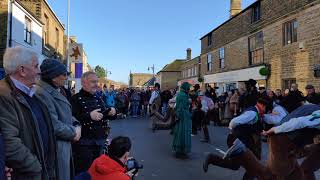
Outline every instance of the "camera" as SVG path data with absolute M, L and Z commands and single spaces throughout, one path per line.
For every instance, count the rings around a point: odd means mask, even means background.
M 136 159 L 132 158 L 133 159 L 129 159 L 126 164 L 127 171 L 129 171 L 135 169 L 138 171 L 139 169 L 143 169 L 143 165 L 141 164 L 139 164 L 139 163 Z

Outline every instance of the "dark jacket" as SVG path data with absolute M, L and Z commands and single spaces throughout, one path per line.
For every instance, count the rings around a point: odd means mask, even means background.
M 4 145 L 3 137 L 0 131 L 0 180 L 5 180 L 5 164 Z
M 162 102 L 167 104 L 172 97 L 173 97 L 170 91 L 168 90 L 166 90 L 162 92 L 161 95 L 161 100 Z
M 56 148 L 52 125 L 48 110 L 46 106 L 37 95 L 33 95 L 39 100 L 41 109 L 43 112 L 48 129 L 48 154 L 46 155 L 47 159 L 45 160 L 44 148 L 42 142 L 39 128 L 36 121 L 36 117 L 33 113 L 28 103 L 19 90 L 15 88 L 10 78 L 6 77 L 5 79 L 0 81 L 0 112 L 1 116 L 0 121 L 0 125 L 3 135 L 6 147 L 5 151 L 6 159 L 6 165 L 11 168 L 13 168 L 12 179 L 21 179 L 26 180 L 30 179 L 35 180 L 45 180 L 55 178 L 56 174 L 56 154 L 55 150 Z
M 91 175 L 91 179 L 94 180 L 130 180 L 130 178 L 129 176 L 125 174 L 126 170 L 122 164 L 110 158 L 110 157 L 106 155 L 102 155 L 94 161 L 88 172 Z
M 307 102 L 314 104 L 318 104 L 319 106 L 320 102 L 320 95 L 317 93 L 313 93 L 311 94 L 306 96 L 305 98 Z
M 290 91 L 288 95 L 285 97 L 284 98 L 281 105 L 290 113 L 292 112 L 299 107 L 300 107 L 305 99 L 301 91 L 295 90 L 297 91 Z
M 97 97 L 97 96 L 85 91 L 85 90 L 81 89 L 80 92 L 74 95 L 71 100 L 72 109 L 72 113 L 75 118 L 79 121 L 82 127 L 81 138 L 79 143 L 86 145 L 96 145 L 97 142 L 104 144 L 104 141 L 107 137 L 109 133 L 109 126 L 108 119 L 109 117 L 105 115 L 101 121 L 96 121 L 92 120 L 89 113 L 97 109 L 101 109 L 102 114 L 105 111 L 109 108 L 106 108 L 102 98 Z

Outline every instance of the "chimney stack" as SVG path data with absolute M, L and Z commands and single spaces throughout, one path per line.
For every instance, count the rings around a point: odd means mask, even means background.
M 231 18 L 236 15 L 242 11 L 242 0 L 230 0 L 230 18 Z
M 192 56 L 192 55 L 191 51 L 192 52 L 191 48 L 189 48 L 185 51 L 187 51 L 187 58 L 185 59 L 190 60 L 191 60 Z

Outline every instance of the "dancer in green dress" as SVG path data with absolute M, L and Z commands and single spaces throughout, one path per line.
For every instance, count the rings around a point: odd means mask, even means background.
M 174 129 L 173 148 L 176 154 L 177 159 L 178 158 L 186 158 L 189 156 L 186 154 L 190 153 L 191 149 L 191 135 L 192 125 L 191 114 L 189 110 L 190 104 L 189 97 L 188 93 L 191 85 L 187 82 L 186 82 L 181 85 L 179 94 L 177 95 L 176 102 L 176 112 L 177 122 Z

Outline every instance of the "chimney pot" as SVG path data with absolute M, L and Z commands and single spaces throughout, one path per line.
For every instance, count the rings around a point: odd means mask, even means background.
M 232 17 L 236 15 L 242 11 L 242 0 L 230 0 L 230 17 Z
M 187 58 L 185 59 L 190 60 L 191 60 L 192 56 L 192 50 L 193 49 L 189 48 L 185 51 L 187 51 Z

